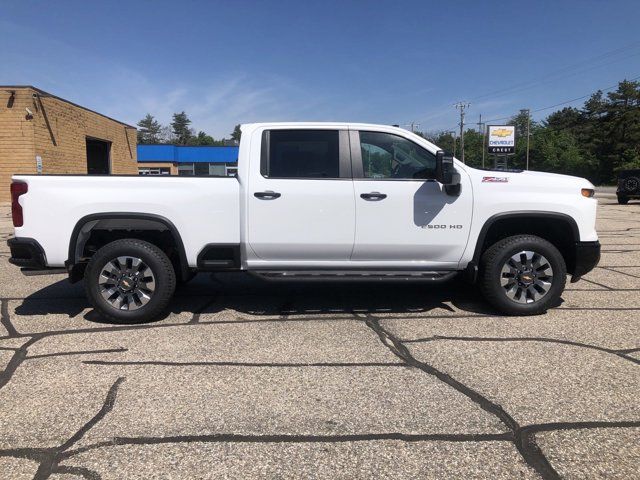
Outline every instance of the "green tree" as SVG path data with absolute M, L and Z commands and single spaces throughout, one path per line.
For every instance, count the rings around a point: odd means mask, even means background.
M 207 134 L 203 131 L 199 131 L 198 134 L 190 139 L 190 143 L 194 145 L 214 145 L 219 144 L 214 138 Z
M 137 123 L 138 129 L 137 135 L 139 144 L 153 144 L 160 143 L 162 125 L 157 121 L 156 121 L 152 115 L 148 113 L 144 118 Z
M 240 124 L 236 124 L 233 131 L 230 135 L 232 140 L 236 142 L 237 143 L 239 143 L 241 138 L 241 133 Z
M 188 145 L 190 140 L 193 136 L 193 132 L 189 127 L 191 121 L 183 110 L 182 112 L 173 114 L 173 120 L 171 123 L 171 128 L 176 140 L 176 143 L 182 145 Z

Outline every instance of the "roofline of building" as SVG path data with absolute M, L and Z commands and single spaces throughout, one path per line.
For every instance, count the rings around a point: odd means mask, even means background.
M 182 147 L 195 148 L 200 148 L 198 147 L 207 148 L 239 148 L 239 145 L 184 145 L 178 144 L 164 143 L 148 144 L 138 143 L 137 145 L 138 147 L 153 146 L 170 146 L 182 148 Z
M 128 124 L 113 118 L 85 107 L 53 94 L 47 92 L 31 85 L 0 85 L 0 89 L 31 89 L 36 91 L 40 96 L 53 98 L 64 102 L 87 111 L 98 115 L 120 124 L 128 128 L 137 129 L 137 127 L 132 126 Z

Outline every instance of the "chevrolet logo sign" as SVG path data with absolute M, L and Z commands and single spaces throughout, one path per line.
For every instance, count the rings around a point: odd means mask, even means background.
M 513 135 L 513 131 L 509 129 L 501 128 L 503 129 L 498 129 L 494 130 L 491 132 L 491 136 L 503 137 L 507 137 Z

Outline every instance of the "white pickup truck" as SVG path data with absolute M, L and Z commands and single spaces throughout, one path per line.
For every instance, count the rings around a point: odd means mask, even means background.
M 168 306 L 177 282 L 188 281 L 195 272 L 244 270 L 270 280 L 359 280 L 441 282 L 461 273 L 479 285 L 487 300 L 502 313 L 517 315 L 537 314 L 557 304 L 569 273 L 575 282 L 598 263 L 601 251 L 595 227 L 597 203 L 592 184 L 585 179 L 545 173 L 477 170 L 457 161 L 420 136 L 391 126 L 343 123 L 268 123 L 243 125 L 237 178 L 173 177 L 15 175 L 11 189 L 15 238 L 10 239 L 11 263 L 27 269 L 67 268 L 71 282 L 85 280 L 87 296 L 95 308 L 113 321 L 137 322 L 155 318 Z

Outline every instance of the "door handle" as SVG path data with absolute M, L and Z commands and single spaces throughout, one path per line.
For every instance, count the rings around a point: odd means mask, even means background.
M 370 201 L 377 201 L 385 199 L 388 195 L 378 192 L 371 192 L 369 193 L 363 193 L 359 196 L 364 199 Z
M 255 192 L 254 195 L 256 198 L 268 200 L 276 199 L 280 197 L 281 195 L 280 193 L 271 191 L 266 191 L 262 192 Z

